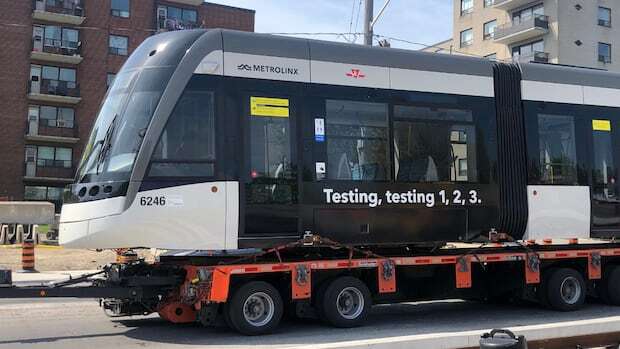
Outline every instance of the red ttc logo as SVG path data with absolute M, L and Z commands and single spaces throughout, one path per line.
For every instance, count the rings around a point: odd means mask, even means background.
M 351 77 L 356 79 L 360 78 L 364 78 L 365 76 L 366 75 L 362 73 L 360 69 L 351 69 L 351 71 L 347 73 L 346 72 L 346 76 Z

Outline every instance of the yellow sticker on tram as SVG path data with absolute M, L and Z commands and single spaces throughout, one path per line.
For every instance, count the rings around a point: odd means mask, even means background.
M 252 96 L 250 100 L 251 107 L 250 111 L 252 116 L 257 116 L 278 117 L 289 118 L 289 100 L 280 98 L 254 97 Z
M 610 120 L 601 120 L 593 119 L 592 122 L 592 129 L 595 131 L 605 131 L 610 132 L 611 130 L 611 124 Z

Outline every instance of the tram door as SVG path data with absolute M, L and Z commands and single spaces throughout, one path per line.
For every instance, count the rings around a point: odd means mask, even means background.
M 592 226 L 593 236 L 600 237 L 614 236 L 615 235 L 620 236 L 620 196 L 618 172 L 617 167 L 620 145 L 618 138 L 620 131 L 618 124 L 615 120 L 603 119 L 592 119 L 592 186 L 591 190 L 592 204 Z
M 246 106 L 244 116 L 247 127 L 246 133 L 246 169 L 248 170 L 245 188 L 245 227 L 244 231 L 247 238 L 298 236 L 297 185 L 296 136 L 296 116 L 295 99 L 291 96 L 261 92 L 252 92 L 244 96 Z

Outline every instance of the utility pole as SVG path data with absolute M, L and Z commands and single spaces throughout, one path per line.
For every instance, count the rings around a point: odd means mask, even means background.
M 364 44 L 372 47 L 373 33 L 373 27 L 372 27 L 374 7 L 373 0 L 365 0 L 365 5 L 364 28 Z

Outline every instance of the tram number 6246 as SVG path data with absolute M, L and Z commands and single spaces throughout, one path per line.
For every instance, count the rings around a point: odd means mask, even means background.
M 166 204 L 166 197 L 164 196 L 143 196 L 145 197 L 140 197 L 140 206 L 165 206 Z

